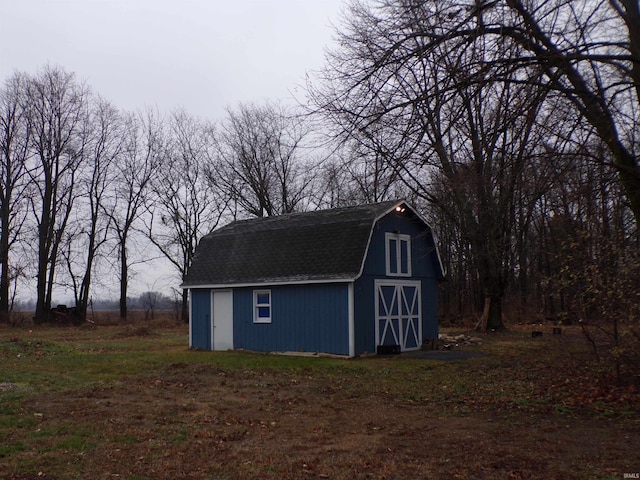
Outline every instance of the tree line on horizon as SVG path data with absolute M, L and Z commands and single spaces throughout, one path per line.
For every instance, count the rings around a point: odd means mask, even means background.
M 63 68 L 47 65 L 34 74 L 17 72 L 5 81 L 0 93 L 0 145 L 2 149 L 0 233 L 0 313 L 5 322 L 21 287 L 28 292 L 31 282 L 35 283 L 35 323 L 48 322 L 55 290 L 64 289 L 73 295 L 78 314 L 84 318 L 93 288 L 108 279 L 117 278 L 121 318 L 126 318 L 131 277 L 138 265 L 160 256 L 176 271 L 176 286 L 185 274 L 200 238 L 220 224 L 242 216 L 284 214 L 302 207 L 310 181 L 299 158 L 300 142 L 307 133 L 279 104 L 239 106 L 220 127 L 180 110 L 165 114 L 149 108 L 133 112 L 120 111 Z M 186 319 L 186 292 L 182 294 Z
M 635 0 L 588 1 L 540 0 L 351 0 L 347 5 L 324 69 L 309 76 L 305 99 L 295 110 L 277 103 L 239 104 L 217 121 L 200 119 L 180 110 L 165 115 L 150 108 L 133 112 L 120 111 L 62 68 L 47 66 L 35 74 L 15 72 L 0 90 L 1 199 L 0 226 L 0 313 L 5 317 L 21 284 L 37 282 L 36 321 L 46 322 L 54 287 L 62 285 L 74 293 L 77 306 L 85 310 L 93 284 L 107 273 L 118 278 L 121 316 L 126 317 L 127 290 L 133 267 L 154 252 L 175 267 L 177 283 L 186 272 L 201 235 L 233 219 L 406 198 L 422 212 L 435 231 L 448 280 L 440 289 L 441 319 L 480 318 L 486 330 L 501 330 L 505 316 L 517 321 L 593 322 L 610 341 L 614 363 L 640 366 L 632 347 L 640 343 L 640 238 L 638 231 L 640 215 L 640 8 Z
M 150 291 L 144 291 L 138 295 L 127 297 L 127 305 L 129 310 L 174 310 L 181 305 L 178 304 L 181 297 L 172 297 L 162 292 L 149 290 Z M 100 311 L 118 311 L 119 307 L 119 299 L 99 298 L 92 296 L 90 299 L 87 307 L 86 318 L 90 318 L 91 312 Z M 36 306 L 35 299 L 28 299 L 16 302 L 15 307 L 16 311 L 22 313 L 34 311 Z M 58 299 L 58 302 L 54 296 L 54 303 L 52 303 L 52 309 L 65 309 L 74 308 L 75 305 L 67 305 L 63 299 Z

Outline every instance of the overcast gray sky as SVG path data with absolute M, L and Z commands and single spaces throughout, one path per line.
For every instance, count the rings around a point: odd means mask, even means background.
M 4 82 L 15 70 L 34 74 L 47 63 L 60 66 L 88 83 L 94 91 L 121 108 L 132 110 L 156 105 L 164 114 L 181 106 L 189 113 L 217 121 L 225 117 L 225 108 L 243 102 L 262 102 L 268 100 L 290 100 L 304 80 L 305 73 L 323 66 L 325 48 L 331 42 L 344 0 L 0 0 L 0 82 Z M 141 269 L 134 281 L 132 296 L 148 289 L 166 291 L 177 283 L 173 271 L 165 273 L 165 265 L 161 261 L 156 269 Z
M 322 65 L 325 48 L 330 44 L 333 34 L 332 23 L 337 25 L 343 0 L 29 0 L 0 0 L 0 80 L 4 80 L 17 70 L 33 73 L 46 64 L 58 65 L 86 80 L 93 90 L 123 109 L 136 109 L 150 105 L 166 112 L 182 106 L 190 113 L 215 120 L 223 118 L 225 107 L 244 102 L 290 99 L 304 79 L 305 73 Z

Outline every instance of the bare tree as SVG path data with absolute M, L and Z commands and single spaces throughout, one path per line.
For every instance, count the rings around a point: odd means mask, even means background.
M 110 220 L 111 228 L 115 236 L 117 247 L 120 294 L 120 319 L 127 319 L 127 299 L 131 261 L 129 254 L 132 238 L 137 234 L 136 225 L 144 211 L 147 196 L 150 192 L 150 183 L 160 164 L 164 148 L 165 137 L 163 121 L 155 111 L 148 110 L 144 113 L 126 115 L 123 121 L 124 139 L 115 167 L 115 179 L 111 197 L 104 209 Z
M 512 69 L 520 69 L 519 81 L 541 83 L 541 79 L 527 77 L 526 72 L 534 63 L 544 76 L 544 83 L 552 90 L 566 99 L 593 128 L 612 155 L 611 166 L 616 169 L 637 223 L 640 223 L 640 164 L 637 147 L 640 106 L 640 6 L 637 0 L 611 0 L 605 1 L 577 0 L 506 0 L 492 1 L 446 1 L 450 22 L 441 29 L 434 31 L 430 39 L 431 43 L 448 43 L 452 41 L 469 41 L 481 35 L 486 37 L 490 43 L 511 42 L 519 47 L 519 55 L 495 59 L 510 65 Z
M 7 322 L 10 306 L 10 290 L 11 276 L 10 251 L 20 235 L 28 210 L 26 202 L 28 148 L 30 131 L 26 123 L 24 100 L 27 79 L 24 74 L 16 73 L 6 81 L 0 92 L 0 153 L 1 157 L 0 172 L 0 322 Z
M 35 321 L 39 323 L 48 321 L 60 245 L 77 196 L 76 186 L 77 174 L 83 159 L 81 139 L 78 135 L 86 120 L 87 110 L 88 88 L 75 81 L 74 75 L 57 68 L 47 67 L 28 81 L 26 91 L 27 113 L 31 132 L 30 148 L 37 162 L 28 172 L 37 192 L 32 202 L 32 207 L 37 226 L 37 295 Z
M 545 315 L 561 323 L 578 323 L 592 345 L 595 356 L 613 375 L 618 382 L 634 382 L 640 369 L 638 321 L 640 317 L 637 298 L 640 275 L 640 251 L 636 225 L 616 173 L 605 164 L 611 154 L 597 136 L 585 140 L 572 160 L 573 166 L 562 173 L 562 182 L 555 182 L 555 188 L 544 197 L 545 215 L 537 220 L 536 233 L 545 241 L 538 241 L 543 247 L 539 256 L 546 260 L 540 274 L 544 288 L 544 303 Z
M 218 144 L 222 170 L 211 172 L 215 184 L 224 184 L 234 200 L 249 214 L 255 216 L 268 216 L 293 212 L 303 208 L 312 178 L 311 169 L 304 167 L 300 155 L 307 132 L 300 118 L 293 116 L 282 107 L 271 104 L 261 106 L 241 104 L 236 111 L 228 109 L 228 118 L 223 123 Z
M 79 214 L 73 223 L 73 228 L 68 229 L 67 240 L 64 244 L 65 249 L 61 252 L 66 262 L 69 277 L 75 298 L 78 319 L 85 319 L 94 271 L 101 250 L 108 240 L 110 217 L 104 213 L 107 199 L 113 187 L 114 179 L 113 171 L 122 149 L 124 134 L 119 112 L 108 102 L 98 98 L 93 104 L 90 116 L 83 132 L 84 142 L 83 155 L 86 161 L 77 181 L 82 202 Z
M 339 34 L 340 49 L 332 52 L 318 88 L 311 88 L 310 95 L 316 107 L 338 126 L 338 134 L 347 140 L 355 139 L 383 157 L 415 194 L 440 209 L 459 230 L 465 243 L 470 243 L 473 262 L 485 300 L 486 329 L 502 328 L 502 299 L 508 282 L 514 229 L 514 206 L 520 195 L 528 158 L 536 155 L 548 116 L 543 108 L 547 90 L 520 82 L 518 73 L 496 59 L 516 55 L 518 50 L 507 44 L 492 44 L 484 37 L 445 42 L 435 41 L 454 19 L 445 2 L 413 2 L 391 0 L 368 4 L 352 1 L 343 29 Z M 532 77 L 541 76 L 534 68 L 526 73 Z
M 175 268 L 183 280 L 191 263 L 197 245 L 201 237 L 216 228 L 227 209 L 229 202 L 229 197 L 225 195 L 223 187 L 211 182 L 212 177 L 206 173 L 217 171 L 213 125 L 195 118 L 182 111 L 173 113 L 169 123 L 167 144 L 163 153 L 161 166 L 151 181 L 152 194 L 148 199 L 147 209 L 149 216 L 145 231 L 149 239 Z M 182 292 L 182 320 L 188 321 L 187 291 Z
M 366 203 L 372 203 L 397 198 L 409 198 L 411 194 L 410 190 L 403 184 L 397 171 L 387 160 L 386 156 L 367 142 L 353 141 L 348 141 L 337 149 L 333 156 L 323 163 L 318 183 L 321 185 L 318 196 L 320 205 L 335 206 L 342 206 Z

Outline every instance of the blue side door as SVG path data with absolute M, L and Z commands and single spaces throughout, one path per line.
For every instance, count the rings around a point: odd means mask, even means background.
M 191 348 L 208 350 L 212 350 L 212 344 L 211 333 L 212 329 L 211 318 L 211 290 L 191 290 L 191 314 L 190 318 L 191 326 L 191 335 L 190 344 Z

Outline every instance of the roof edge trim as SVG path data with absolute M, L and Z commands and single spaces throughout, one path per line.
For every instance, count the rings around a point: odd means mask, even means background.
M 354 282 L 357 277 L 345 277 L 343 278 L 339 278 L 316 280 L 308 279 L 310 280 L 286 281 L 277 281 L 271 282 L 267 281 L 261 282 L 232 283 L 216 284 L 181 284 L 180 289 L 223 289 L 249 287 L 262 287 L 292 285 L 317 284 L 342 283 L 348 284 Z

